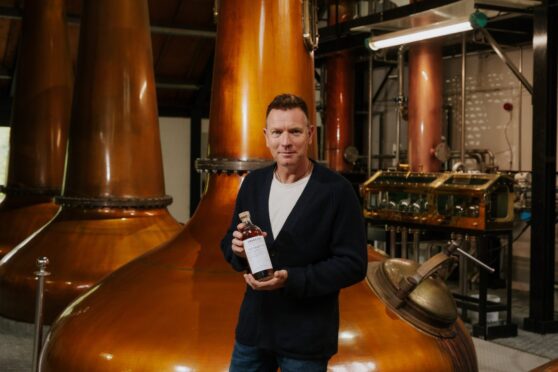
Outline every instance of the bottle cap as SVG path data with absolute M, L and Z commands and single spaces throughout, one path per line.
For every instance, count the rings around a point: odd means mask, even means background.
M 245 222 L 250 220 L 250 213 L 249 211 L 246 211 L 239 213 L 239 217 L 242 222 Z

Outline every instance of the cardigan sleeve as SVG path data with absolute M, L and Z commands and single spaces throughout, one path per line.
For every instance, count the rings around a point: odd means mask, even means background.
M 333 200 L 334 215 L 330 237 L 329 246 L 321 249 L 329 249 L 330 253 L 326 259 L 307 265 L 288 268 L 288 277 L 285 287 L 285 293 L 299 298 L 331 294 L 360 281 L 365 278 L 367 267 L 366 236 L 365 225 L 360 204 L 352 187 L 348 182 L 340 182 L 340 186 L 335 190 Z

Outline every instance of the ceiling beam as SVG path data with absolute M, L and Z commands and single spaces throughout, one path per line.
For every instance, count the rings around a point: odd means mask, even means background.
M 156 88 L 160 89 L 177 90 L 200 90 L 202 87 L 202 85 L 185 82 L 173 81 L 165 79 L 166 80 L 160 80 L 156 81 Z M 12 80 L 14 75 L 6 74 L 0 74 L 0 80 Z
M 161 34 L 177 36 L 181 36 L 205 38 L 216 38 L 216 31 L 211 31 L 182 27 L 158 25 L 151 25 L 151 32 L 154 34 Z M 0 18 L 6 19 L 19 20 L 23 19 L 23 13 L 19 8 L 4 7 L 0 7 Z M 67 15 L 68 24 L 73 24 L 80 25 L 80 17 L 76 15 Z

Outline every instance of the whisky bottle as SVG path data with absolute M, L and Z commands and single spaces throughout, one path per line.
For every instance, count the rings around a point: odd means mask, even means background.
M 256 280 L 263 281 L 267 281 L 273 277 L 273 270 L 272 265 L 263 234 L 260 228 L 251 222 L 249 211 L 244 211 L 239 214 L 240 219 L 245 225 L 241 232 L 243 235 L 243 243 L 245 252 L 252 275 Z

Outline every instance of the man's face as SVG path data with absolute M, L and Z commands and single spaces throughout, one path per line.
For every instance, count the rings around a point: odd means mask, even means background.
M 296 108 L 288 110 L 279 110 L 275 109 L 271 110 L 267 118 L 267 125 L 264 131 L 266 141 L 266 145 L 269 149 L 274 159 L 279 166 L 297 166 L 303 164 L 307 156 L 307 147 L 312 142 L 313 127 L 308 124 L 307 117 L 301 109 Z

